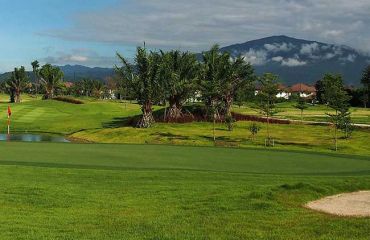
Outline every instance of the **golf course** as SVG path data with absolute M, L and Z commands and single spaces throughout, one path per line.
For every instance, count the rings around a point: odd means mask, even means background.
M 12 109 L 12 132 L 24 133 L 56 134 L 70 139 L 72 143 L 26 142 L 0 142 L 0 203 L 0 239 L 364 239 L 368 239 L 370 218 L 342 217 L 316 212 L 305 207 L 307 202 L 336 194 L 370 189 L 370 148 L 367 143 L 369 129 L 356 129 L 351 139 L 341 139 L 338 154 L 330 150 L 331 142 L 329 127 L 303 124 L 272 124 L 273 136 L 279 140 L 274 148 L 264 148 L 263 143 L 263 128 L 256 140 L 250 141 L 247 127 L 249 122 L 237 122 L 233 132 L 229 132 L 223 124 L 217 124 L 217 141 L 215 147 L 211 137 L 211 124 L 204 122 L 177 124 L 156 123 L 151 129 L 139 129 L 125 125 L 124 118 L 140 114 L 140 107 L 135 103 L 86 99 L 80 105 L 51 100 L 46 101 L 25 96 L 23 103 L 10 105 Z M 8 103 L 3 102 L 0 106 L 5 111 Z M 5 134 L 6 117 L 2 121 Z M 288 129 L 296 134 L 287 133 Z

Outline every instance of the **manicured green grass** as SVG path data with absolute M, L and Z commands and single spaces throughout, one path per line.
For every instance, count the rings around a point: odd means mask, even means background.
M 46 101 L 39 99 L 16 104 L 10 104 L 12 111 L 12 131 L 19 132 L 45 132 L 67 134 L 87 129 L 103 128 L 105 124 L 111 122 L 116 118 L 120 118 L 140 114 L 140 109 L 136 104 L 122 103 L 106 101 L 86 101 L 86 104 L 79 105 L 51 100 Z M 2 127 L 5 132 L 7 120 L 6 115 L 7 103 L 0 103 L 0 109 L 3 109 L 4 114 L 2 116 Z
M 328 120 L 326 113 L 333 113 L 327 106 L 321 105 L 316 105 L 314 106 L 309 106 L 309 108 L 304 111 L 304 120 L 311 121 L 319 121 L 324 122 Z M 300 110 L 294 108 L 295 102 L 285 102 L 277 104 L 277 109 L 278 113 L 273 117 L 280 118 L 297 120 L 301 120 Z M 354 123 L 370 124 L 370 109 L 360 108 L 354 108 L 353 106 L 350 110 L 352 114 L 351 116 Z M 245 106 L 241 107 L 234 106 L 233 111 L 245 114 L 250 114 L 254 115 L 259 114 L 258 110 L 254 109 L 250 104 Z
M 0 143 L 0 239 L 222 239 L 368 239 L 370 218 L 341 218 L 314 212 L 303 207 L 307 201 L 342 192 L 370 189 L 370 159 L 366 157 L 250 149 L 240 149 L 205 147 L 192 147 L 144 145 L 95 144 L 17 143 Z

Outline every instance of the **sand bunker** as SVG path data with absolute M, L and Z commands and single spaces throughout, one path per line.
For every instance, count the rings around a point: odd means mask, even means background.
M 318 211 L 330 214 L 341 216 L 367 217 L 370 217 L 370 191 L 360 191 L 358 192 L 341 194 L 327 197 L 316 201 L 310 202 L 305 206 L 309 208 Z

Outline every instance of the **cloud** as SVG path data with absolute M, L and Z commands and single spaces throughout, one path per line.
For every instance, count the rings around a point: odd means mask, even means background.
M 302 45 L 300 50 L 300 54 L 305 55 L 312 56 L 317 52 L 319 51 L 319 47 L 318 43 L 314 42 L 315 43 L 308 44 L 304 44 Z
M 270 44 L 265 44 L 264 47 L 267 50 L 273 52 L 287 52 L 295 48 L 295 46 L 294 45 L 290 43 L 285 43 L 286 42 L 279 44 L 280 43 Z
M 357 56 L 353 54 L 349 54 L 348 56 L 340 58 L 339 60 L 343 62 L 354 62 L 356 60 Z
M 277 62 L 281 63 L 282 66 L 293 67 L 306 65 L 308 63 L 305 61 L 300 60 L 297 58 L 288 58 L 286 59 L 281 56 L 277 56 L 272 58 L 271 59 L 271 60 Z
M 44 63 L 48 63 L 57 65 L 74 64 L 79 64 L 89 66 L 107 66 L 111 67 L 116 63 L 116 59 L 113 57 L 105 57 L 100 55 L 93 50 L 83 49 L 74 49 L 69 52 L 65 52 L 61 51 L 53 52 L 48 56 L 39 60 Z
M 267 51 L 262 50 L 258 50 L 250 49 L 249 51 L 241 55 L 243 56 L 245 61 L 248 62 L 253 65 L 262 65 L 266 63 L 267 59 Z
M 189 0 L 185 1 L 163 0 L 121 0 L 113 6 L 98 10 L 81 12 L 71 17 L 71 25 L 63 28 L 46 30 L 40 34 L 72 41 L 89 41 L 101 43 L 136 46 L 146 41 L 149 46 L 156 48 L 176 48 L 200 51 L 215 43 L 226 45 L 238 42 L 251 40 L 267 36 L 284 34 L 307 39 L 344 44 L 355 46 L 364 50 L 370 50 L 370 33 L 368 29 L 370 22 L 370 2 L 366 0 L 349 1 L 345 0 L 318 0 L 314 1 L 306 0 L 230 0 L 226 2 L 222 0 Z
M 291 58 L 287 58 L 289 59 L 284 59 L 281 64 L 282 64 L 282 66 L 294 67 L 298 66 L 302 66 L 307 64 L 307 62 L 303 61 L 298 60 L 300 59 Z

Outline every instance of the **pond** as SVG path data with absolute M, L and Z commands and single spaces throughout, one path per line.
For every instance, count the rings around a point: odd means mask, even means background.
M 62 136 L 55 135 L 39 134 L 9 134 L 11 135 L 4 134 L 0 134 L 0 141 L 12 141 L 31 142 L 71 142 Z

